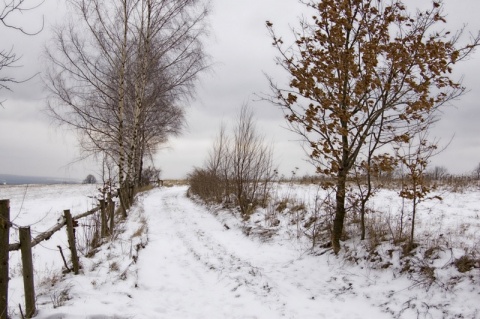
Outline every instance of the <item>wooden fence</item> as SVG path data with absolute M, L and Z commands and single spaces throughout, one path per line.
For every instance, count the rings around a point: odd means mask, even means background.
M 25 313 L 20 309 L 22 317 L 31 318 L 36 314 L 35 295 L 32 256 L 31 248 L 45 240 L 50 239 L 53 234 L 66 226 L 71 257 L 72 269 L 76 276 L 79 272 L 79 261 L 77 253 L 75 235 L 74 229 L 78 224 L 77 220 L 88 216 L 100 211 L 100 237 L 104 238 L 110 235 L 113 231 L 115 225 L 114 220 L 115 205 L 113 199 L 113 195 L 109 192 L 100 202 L 98 206 L 86 212 L 73 217 L 68 209 L 64 211 L 63 219 L 51 228 L 32 239 L 29 226 L 25 227 L 18 227 L 19 233 L 19 242 L 9 244 L 10 228 L 15 227 L 10 220 L 10 200 L 0 200 L 0 319 L 8 319 L 8 290 L 9 268 L 9 252 L 20 250 L 22 259 L 25 302 Z M 70 269 L 65 262 L 68 270 Z M 62 257 L 63 259 L 63 252 L 61 251 Z

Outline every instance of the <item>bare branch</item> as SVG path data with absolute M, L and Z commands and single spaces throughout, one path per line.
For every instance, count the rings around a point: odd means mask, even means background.
M 5 27 L 17 30 L 24 34 L 29 35 L 37 35 L 43 30 L 44 26 L 44 20 L 42 17 L 42 24 L 38 30 L 33 32 L 27 31 L 24 27 L 13 24 L 8 22 L 8 17 L 13 15 L 16 13 L 22 14 L 25 12 L 33 10 L 41 6 L 46 0 L 42 0 L 36 4 L 31 4 L 27 7 L 26 0 L 3 0 L 3 4 L 0 7 L 0 23 L 4 25 Z

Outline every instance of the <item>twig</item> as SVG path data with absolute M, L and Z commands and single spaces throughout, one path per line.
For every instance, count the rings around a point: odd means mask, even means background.
M 22 319 L 25 319 L 22 309 L 20 302 L 19 304 L 19 308 L 21 316 Z
M 68 266 L 66 260 L 64 256 L 63 251 L 61 246 L 56 246 L 58 247 L 62 258 L 66 269 L 69 271 L 67 272 L 71 272 L 71 270 Z

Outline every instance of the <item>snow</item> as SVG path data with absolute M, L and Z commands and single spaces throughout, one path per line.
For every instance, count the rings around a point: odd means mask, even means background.
M 480 275 L 478 267 L 466 273 L 458 273 L 452 262 L 467 252 L 478 250 L 480 224 L 479 211 L 480 193 L 474 189 L 460 193 L 442 191 L 443 201 L 429 201 L 422 204 L 419 214 L 418 238 L 429 240 L 444 248 L 447 242 L 451 247 L 435 251 L 437 257 L 425 260 L 420 257 L 423 251 L 412 257 L 419 264 L 412 264 L 412 272 L 400 272 L 405 265 L 399 249 L 387 242 L 375 248 L 382 262 L 365 260 L 363 244 L 354 238 L 346 242 L 340 255 L 336 256 L 327 250 L 311 250 L 308 238 L 299 231 L 298 226 L 282 218 L 270 239 L 244 234 L 245 227 L 265 226 L 265 217 L 270 208 L 257 211 L 248 224 L 234 214 L 219 207 L 209 207 L 187 197 L 187 186 L 176 186 L 169 188 L 157 188 L 139 195 L 125 222 L 121 224 L 111 240 L 106 241 L 93 257 L 81 256 L 81 275 L 61 274 L 62 263 L 56 245 L 68 246 L 63 231 L 34 249 L 38 318 L 258 318 L 331 318 L 335 319 L 378 318 L 480 318 Z M 0 198 L 11 198 L 11 216 L 18 215 L 14 222 L 18 225 L 32 224 L 35 232 L 41 232 L 54 224 L 64 209 L 71 209 L 74 215 L 90 209 L 95 202 L 92 198 L 98 191 L 95 186 L 82 185 L 68 186 L 0 187 Z M 275 190 L 275 199 L 289 198 L 294 203 L 304 203 L 309 211 L 319 191 L 318 186 L 282 185 Z M 11 318 L 20 318 L 18 304 L 23 304 L 23 286 L 17 253 L 11 253 L 10 310 Z M 394 190 L 381 190 L 371 206 L 387 215 L 397 213 L 401 204 Z M 429 286 L 418 272 L 422 262 L 433 268 L 435 279 Z M 387 268 L 380 267 L 389 253 L 391 266 Z

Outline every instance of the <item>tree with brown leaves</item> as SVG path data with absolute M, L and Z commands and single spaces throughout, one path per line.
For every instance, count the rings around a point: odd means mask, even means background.
M 393 141 L 408 143 L 417 133 L 426 130 L 435 119 L 438 109 L 464 92 L 464 87 L 452 77 L 452 68 L 458 62 L 466 59 L 479 43 L 480 33 L 465 44 L 460 43 L 463 30 L 452 34 L 444 29 L 445 20 L 442 1 L 434 1 L 429 9 L 411 14 L 401 1 L 353 0 L 314 0 L 304 2 L 312 14 L 310 19 L 305 18 L 300 21 L 300 28 L 294 31 L 295 42 L 292 46 L 284 47 L 282 38 L 275 34 L 272 22 L 267 22 L 267 26 L 279 55 L 276 61 L 289 73 L 289 88 L 280 87 L 270 79 L 273 94 L 269 99 L 281 107 L 292 129 L 303 137 L 310 150 L 309 155 L 316 166 L 318 173 L 333 177 L 336 196 L 336 210 L 332 233 L 332 245 L 335 253 L 340 252 L 340 243 L 346 211 L 346 187 L 348 174 L 371 153 L 377 156 L 391 156 L 386 145 Z M 371 136 L 379 140 L 373 151 L 368 148 Z

